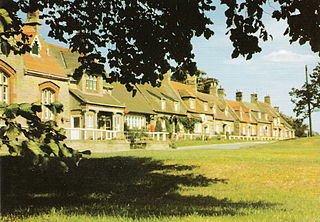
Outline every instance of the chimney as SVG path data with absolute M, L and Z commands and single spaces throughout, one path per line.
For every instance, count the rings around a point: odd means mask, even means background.
M 268 104 L 271 104 L 271 100 L 270 96 L 265 96 L 264 98 L 264 102 Z
M 243 96 L 243 95 L 241 91 L 237 91 L 236 94 L 236 101 L 241 102 L 242 102 Z
M 279 106 L 274 106 L 275 111 L 279 113 Z
M 215 81 L 210 84 L 209 93 L 211 95 L 217 95 L 217 82 Z
M 219 88 L 218 91 L 218 96 L 222 98 L 224 98 L 225 94 L 224 89 L 223 88 Z
M 187 74 L 186 84 L 192 86 L 197 92 L 197 76 L 195 75 L 191 76 L 190 74 Z
M 40 15 L 40 13 L 38 9 L 37 11 L 33 12 L 28 12 L 27 14 L 27 18 L 24 24 L 26 25 L 33 26 L 34 30 L 37 32 L 39 32 L 39 28 L 41 24 Z
M 251 95 L 251 103 L 256 103 L 258 100 L 257 95 L 258 94 L 254 93 L 252 94 Z

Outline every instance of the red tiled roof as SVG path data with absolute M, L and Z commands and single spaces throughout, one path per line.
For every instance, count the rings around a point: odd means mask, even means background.
M 39 39 L 41 46 L 39 53 L 39 55 L 33 55 L 29 53 L 26 53 L 23 55 L 24 59 L 24 66 L 26 71 L 29 71 L 42 74 L 47 74 L 53 76 L 62 77 L 66 77 L 68 76 L 64 73 L 63 69 L 54 58 L 47 53 L 47 43 L 44 41 L 40 35 L 37 35 Z M 25 26 L 24 25 L 23 30 L 25 34 L 31 35 L 29 38 L 29 42 L 32 43 L 36 35 L 36 33 L 33 27 L 29 26 Z M 61 47 L 61 50 L 68 50 L 62 47 Z M 60 46 L 55 46 L 58 47 Z
M 250 119 L 249 110 L 249 109 L 242 105 L 240 102 L 236 101 L 226 100 L 226 101 L 231 107 L 235 112 L 240 121 L 245 122 L 252 123 L 256 123 L 256 121 L 251 117 Z M 240 110 L 242 110 L 242 115 L 240 114 Z

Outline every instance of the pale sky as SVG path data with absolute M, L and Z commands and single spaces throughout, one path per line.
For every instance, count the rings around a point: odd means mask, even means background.
M 312 52 L 309 45 L 302 46 L 297 43 L 289 44 L 289 38 L 282 35 L 285 30 L 285 23 L 277 21 L 269 17 L 264 19 L 268 32 L 273 35 L 273 40 L 261 44 L 262 52 L 254 55 L 252 59 L 247 61 L 243 58 L 231 59 L 232 48 L 232 44 L 228 36 L 225 35 L 226 29 L 224 13 L 224 9 L 219 8 L 210 15 L 214 23 L 213 28 L 215 35 L 209 40 L 202 38 L 197 38 L 193 40 L 194 52 L 196 56 L 195 59 L 199 69 L 208 73 L 208 76 L 213 77 L 218 79 L 221 86 L 225 89 L 228 99 L 235 100 L 235 92 L 239 90 L 243 91 L 244 100 L 250 101 L 250 94 L 254 92 L 258 93 L 258 99 L 262 101 L 265 95 L 270 95 L 272 104 L 280 106 L 280 111 L 290 116 L 294 116 L 293 110 L 294 106 L 291 102 L 288 93 L 293 88 L 300 88 L 303 84 L 305 80 L 305 65 L 307 65 L 310 73 L 320 60 L 318 55 Z M 313 130 L 320 132 L 320 112 L 312 113 L 313 121 Z
M 268 16 L 263 19 L 268 30 L 274 39 L 261 44 L 262 48 L 262 52 L 254 55 L 252 59 L 248 61 L 242 58 L 231 59 L 232 47 L 232 43 L 226 35 L 224 8 L 219 6 L 216 11 L 209 14 L 215 24 L 211 27 L 216 34 L 209 40 L 202 38 L 193 38 L 193 51 L 196 55 L 195 59 L 199 69 L 208 73 L 208 77 L 213 77 L 219 80 L 220 85 L 224 88 L 227 95 L 227 99 L 235 100 L 235 92 L 239 90 L 243 91 L 244 101 L 250 101 L 250 94 L 254 92 L 258 94 L 258 99 L 262 101 L 265 95 L 270 95 L 272 104 L 280 107 L 280 111 L 290 116 L 294 116 L 293 110 L 294 106 L 291 102 L 288 93 L 293 88 L 300 88 L 303 84 L 305 80 L 305 65 L 307 65 L 310 73 L 320 60 L 318 55 L 312 52 L 308 44 L 301 46 L 297 43 L 290 44 L 288 40 L 289 38 L 282 35 L 285 29 L 285 23 L 276 21 Z M 313 121 L 313 130 L 320 133 L 320 112 L 312 113 Z M 265 8 L 266 15 L 271 14 L 271 9 Z M 44 36 L 47 36 L 47 27 L 43 27 Z M 48 41 L 61 45 L 61 44 L 51 39 Z

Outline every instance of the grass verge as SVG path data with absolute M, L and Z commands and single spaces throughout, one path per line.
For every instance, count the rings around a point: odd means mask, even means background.
M 65 174 L 61 174 L 54 171 L 44 172 L 37 172 L 24 168 L 22 160 L 11 157 L 1 157 L 2 169 L 2 210 L 2 221 L 28 221 L 32 222 L 53 221 L 141 221 L 193 221 L 274 221 L 313 222 L 320 219 L 320 173 L 320 137 L 311 139 L 307 138 L 289 141 L 284 141 L 236 150 L 184 150 L 162 151 L 136 151 L 117 153 L 94 154 L 91 158 L 83 160 L 78 167 Z

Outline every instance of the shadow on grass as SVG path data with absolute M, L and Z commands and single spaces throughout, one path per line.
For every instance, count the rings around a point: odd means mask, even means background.
M 260 202 L 233 202 L 228 199 L 219 199 L 207 196 L 183 196 L 177 193 L 180 186 L 203 187 L 215 183 L 226 183 L 226 179 L 211 179 L 192 173 L 195 166 L 175 165 L 165 165 L 160 161 L 149 158 L 121 157 L 85 159 L 81 161 L 79 167 L 71 170 L 65 174 L 58 173 L 53 170 L 43 173 L 36 172 L 28 169 L 23 165 L 22 159 L 15 157 L 1 157 L 2 171 L 1 179 L 2 185 L 1 195 L 2 199 L 2 215 L 28 216 L 49 213 L 51 208 L 61 209 L 64 214 L 75 214 L 121 216 L 136 218 L 175 216 L 183 216 L 195 214 L 204 216 L 223 215 L 236 215 L 251 210 L 271 207 L 275 204 Z

